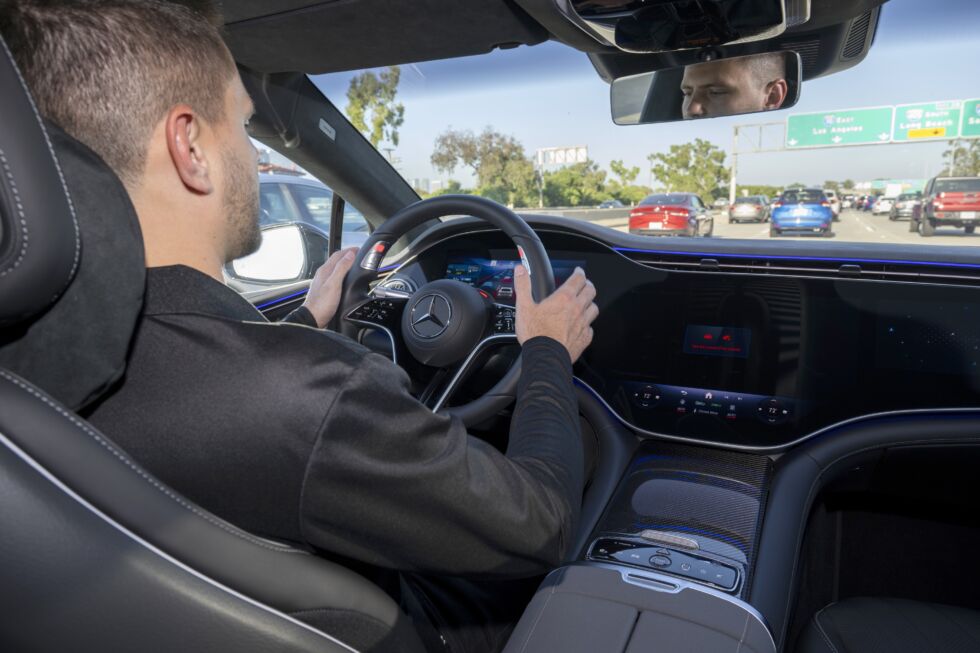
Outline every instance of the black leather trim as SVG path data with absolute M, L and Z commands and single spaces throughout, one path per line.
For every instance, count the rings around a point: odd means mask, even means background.
M 584 558 L 592 533 L 617 487 L 639 443 L 637 437 L 620 424 L 618 420 L 589 392 L 576 384 L 580 412 L 593 428 L 598 442 L 598 453 L 595 471 L 584 496 L 574 543 L 568 549 L 567 558 Z
M 73 410 L 78 410 L 97 399 L 123 375 L 130 345 L 142 307 L 146 274 L 143 243 L 137 216 L 126 190 L 115 174 L 97 154 L 53 124 L 45 122 L 45 126 L 72 196 L 84 251 L 76 273 L 59 300 L 36 319 L 7 329 L 0 339 L 0 366 L 25 378 Z M 26 281 L 27 291 L 32 290 L 33 284 Z
M 235 593 L 181 565 L 144 542 L 58 485 L 0 432 L 0 494 L 3 498 L 4 536 L 0 542 L 0 638 L 5 650 L 29 651 L 102 650 L 106 651 L 181 652 L 234 651 L 247 653 L 265 651 L 342 653 L 355 650 L 278 612 Z
M 393 629 L 402 617 L 398 606 L 379 588 L 352 571 L 298 549 L 250 535 L 194 505 L 148 474 L 108 439 L 29 384 L 0 369 L 0 432 L 46 469 L 91 504 L 169 555 L 232 589 L 287 613 L 332 608 L 359 613 Z M 356 647 L 376 641 L 376 633 L 365 633 L 368 642 L 350 641 Z M 423 650 L 417 639 L 414 647 L 401 644 L 399 650 Z
M 810 510 L 821 489 L 852 467 L 883 449 L 902 446 L 980 443 L 980 410 L 974 411 L 931 413 L 885 417 L 845 425 L 827 432 L 790 451 L 775 463 L 753 580 L 747 599 L 767 618 L 779 648 L 783 649 L 797 584 L 798 559 Z
M 0 127 L 0 325 L 21 321 L 46 308 L 64 291 L 76 271 L 80 254 L 79 232 L 70 198 L 45 129 L 19 72 L 5 43 L 0 38 L 0 95 L 3 99 L 3 123 Z
M 891 653 L 974 653 L 980 649 L 980 612 L 960 607 L 889 597 L 854 597 L 827 606 L 815 614 L 808 627 L 802 634 L 795 650 L 799 653 L 873 653 L 879 651 Z

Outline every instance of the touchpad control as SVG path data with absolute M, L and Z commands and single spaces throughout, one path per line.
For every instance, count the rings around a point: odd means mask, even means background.
M 588 558 L 592 560 L 618 563 L 654 570 L 710 585 L 729 592 L 734 591 L 738 585 L 740 573 L 737 568 L 709 557 L 665 546 L 652 545 L 647 542 L 639 542 L 623 538 L 600 538 L 593 543 L 589 550 Z

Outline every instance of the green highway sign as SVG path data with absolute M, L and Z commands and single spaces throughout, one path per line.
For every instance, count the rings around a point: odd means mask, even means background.
M 892 137 L 892 126 L 894 111 L 893 107 L 880 107 L 790 115 L 787 119 L 786 145 L 788 149 L 889 143 Z
M 962 124 L 960 132 L 960 137 L 971 138 L 975 138 L 980 137 L 980 99 L 965 100 L 962 107 Z
M 892 138 L 893 142 L 901 142 L 934 139 L 947 139 L 959 137 L 960 131 L 962 101 L 947 101 L 941 102 L 901 105 L 895 107 L 895 118 Z

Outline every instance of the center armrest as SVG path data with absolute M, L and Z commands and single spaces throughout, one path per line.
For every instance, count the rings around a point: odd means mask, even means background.
M 505 648 L 505 653 L 531 653 L 559 651 L 566 653 L 637 653 L 649 651 L 710 651 L 720 653 L 776 653 L 775 644 L 759 613 L 743 601 L 722 592 L 657 573 L 605 564 L 585 563 L 560 568 L 547 577 L 530 603 Z

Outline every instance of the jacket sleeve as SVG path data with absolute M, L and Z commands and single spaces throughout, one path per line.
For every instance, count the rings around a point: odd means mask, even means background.
M 280 320 L 280 322 L 285 323 L 298 324 L 315 328 L 319 328 L 319 326 L 309 310 L 306 306 L 300 306 L 292 311 Z
M 376 565 L 399 570 L 489 578 L 534 575 L 559 565 L 578 515 L 583 483 L 583 456 L 578 413 L 568 352 L 557 341 L 541 337 L 526 342 L 522 353 L 522 372 L 506 456 L 482 440 L 468 435 L 460 420 L 432 413 L 409 394 L 409 380 L 405 372 L 378 354 L 366 354 L 328 410 L 308 463 L 301 498 L 301 526 L 304 538 L 314 546 Z

